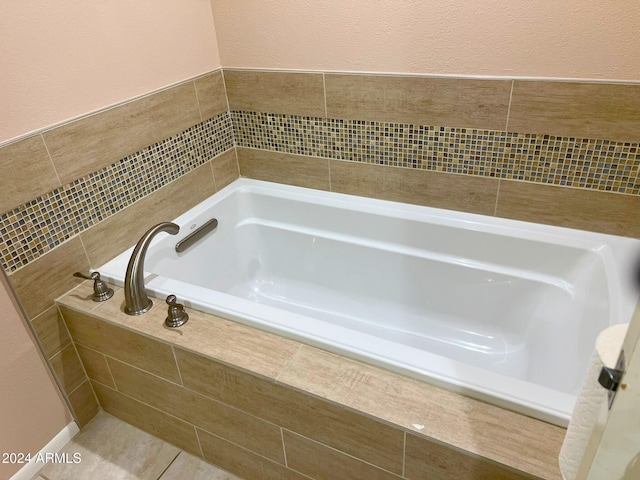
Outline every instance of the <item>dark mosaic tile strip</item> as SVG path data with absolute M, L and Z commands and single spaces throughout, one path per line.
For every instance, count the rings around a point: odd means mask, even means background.
M 178 134 L 139 151 L 107 167 L 97 171 L 24 204 L 0 216 L 0 257 L 4 271 L 11 272 L 25 265 L 79 233 L 199 166 L 233 146 L 233 131 L 229 115 L 225 113 L 194 126 Z
M 560 137 L 483 130 L 352 120 L 329 119 L 239 111 L 231 111 L 233 126 L 237 146 L 328 158 L 454 173 L 505 178 L 638 195 L 640 191 L 640 145 L 636 143 L 624 143 L 602 140 Z

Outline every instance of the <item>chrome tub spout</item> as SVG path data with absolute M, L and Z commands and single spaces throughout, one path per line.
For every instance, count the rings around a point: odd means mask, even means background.
M 160 232 L 166 232 L 172 235 L 178 234 L 180 227 L 172 222 L 164 222 L 156 225 L 146 232 L 136 245 L 129 261 L 126 273 L 124 288 L 125 292 L 125 306 L 124 311 L 129 315 L 140 315 L 145 313 L 152 307 L 153 303 L 147 296 L 144 285 L 144 261 L 147 250 L 152 239 Z

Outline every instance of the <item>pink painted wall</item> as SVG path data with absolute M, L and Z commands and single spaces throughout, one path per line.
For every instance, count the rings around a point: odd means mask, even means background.
M 0 272 L 0 350 L 2 357 L 0 364 L 0 405 L 0 453 L 37 453 L 72 420 L 71 416 L 54 383 L 20 314 L 9 290 L 6 278 Z M 0 478 L 9 478 L 24 465 L 5 463 L 0 463 Z
M 637 32 L 640 24 L 640 2 L 628 0 L 610 2 L 599 0 L 486 0 L 480 1 L 452 0 L 281 0 L 274 2 L 260 0 L 211 0 L 218 39 L 222 65 L 226 67 L 467 75 L 512 76 L 594 79 L 640 80 L 640 36 Z
M 33 0 L 0 2 L 0 66 L 0 142 L 136 97 L 220 67 L 220 62 L 209 0 L 66 0 L 62 2 L 45 2 Z

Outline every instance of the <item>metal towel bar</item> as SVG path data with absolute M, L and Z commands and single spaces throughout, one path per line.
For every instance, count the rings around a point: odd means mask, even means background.
M 176 243 L 175 247 L 175 251 L 179 253 L 184 251 L 205 235 L 211 231 L 217 228 L 218 224 L 218 220 L 215 218 L 213 218 L 194 231 L 184 238 Z

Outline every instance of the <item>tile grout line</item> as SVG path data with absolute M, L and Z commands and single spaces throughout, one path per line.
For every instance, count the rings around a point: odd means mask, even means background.
M 200 117 L 200 122 L 203 122 L 203 116 L 199 98 L 195 81 L 195 79 L 192 79 L 192 82 L 194 90 L 196 100 L 197 106 L 198 104 L 198 109 Z
M 408 432 L 404 431 L 403 442 L 402 472 L 401 476 L 405 478 L 406 462 L 406 449 L 407 437 L 407 433 Z
M 285 364 L 282 367 L 278 373 L 273 379 L 276 383 L 283 383 L 280 381 L 280 377 L 288 370 L 290 365 L 295 361 L 295 358 L 303 347 L 303 344 L 300 344 L 292 354 Z
M 282 426 L 279 426 L 281 437 L 282 446 L 283 450 L 284 462 L 285 467 L 289 468 L 287 456 L 285 443 L 284 438 L 284 430 Z
M 204 452 L 202 446 L 201 441 L 199 437 L 198 431 L 198 427 L 196 425 L 192 424 L 196 437 L 196 438 L 200 452 L 201 457 L 204 461 Z
M 496 194 L 496 198 L 495 203 L 493 217 L 497 216 L 498 207 L 499 195 L 500 191 L 500 187 L 502 179 L 500 178 L 498 178 L 498 182 Z
M 326 80 L 326 73 L 322 71 L 323 86 L 324 108 L 324 112 L 325 118 L 328 118 L 327 99 Z
M 178 377 L 180 382 L 180 386 L 184 387 L 184 385 L 180 369 L 176 355 L 175 350 L 173 345 L 170 346 L 172 353 L 173 357 L 176 367 L 178 373 Z
M 38 135 L 40 136 L 43 143 L 47 152 L 48 156 L 59 184 L 59 186 L 63 186 L 62 182 L 56 167 L 55 162 L 54 162 L 43 134 L 42 132 Z
M 513 79 L 511 82 L 511 86 L 509 98 L 507 113 L 505 127 L 505 132 L 508 132 L 508 128 L 510 113 L 511 108 L 514 85 L 515 81 Z
M 157 478 L 156 480 L 160 480 L 173 464 L 175 462 L 182 452 L 182 450 L 179 450 L 175 457 L 171 460 L 167 466 L 160 474 Z

